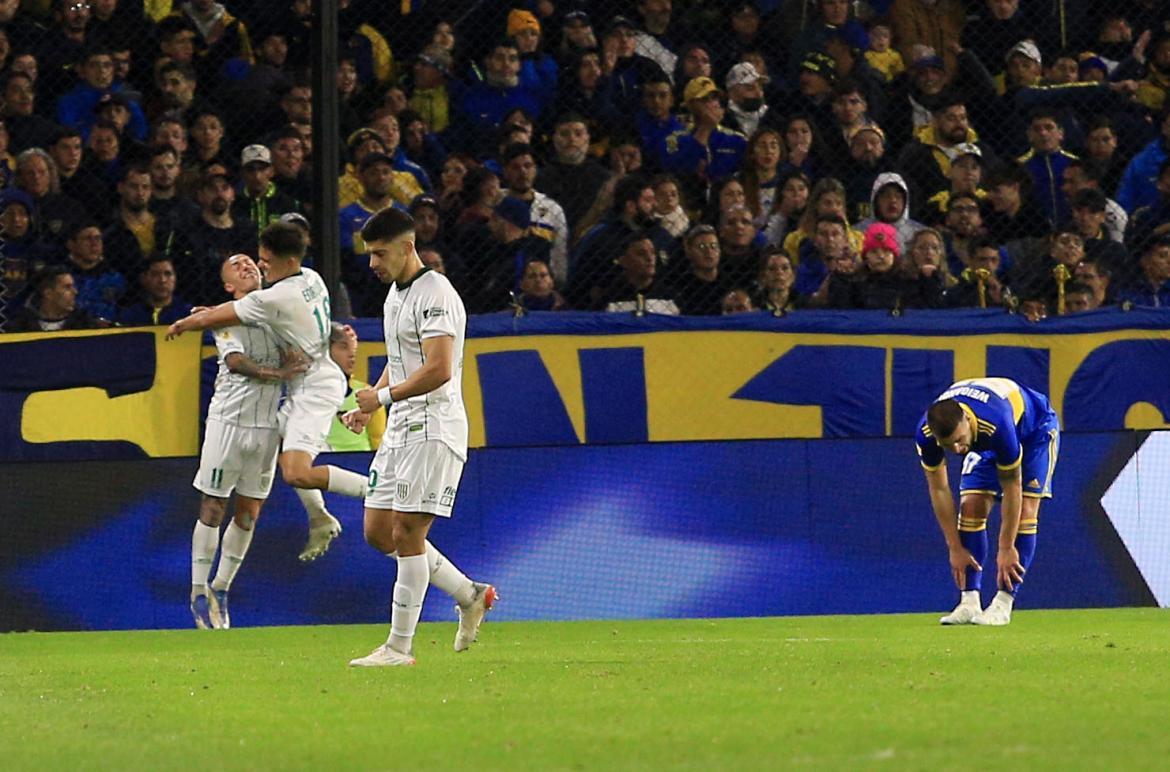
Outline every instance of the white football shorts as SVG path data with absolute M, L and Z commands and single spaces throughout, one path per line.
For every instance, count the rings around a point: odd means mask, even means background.
M 325 402 L 298 397 L 287 399 L 280 409 L 279 417 L 282 451 L 296 450 L 306 452 L 314 459 L 319 453 L 328 450 L 328 437 L 333 421 L 338 413 L 336 406 Z
M 369 508 L 428 514 L 444 517 L 451 516 L 464 466 L 463 462 L 449 447 L 439 440 L 429 440 L 394 449 L 384 442 L 378 450 L 370 467 L 365 505 Z
M 271 489 L 280 445 L 280 435 L 276 428 L 243 427 L 209 418 L 206 424 L 204 441 L 202 446 L 199 469 L 192 484 L 198 490 L 207 495 L 226 499 L 234 489 L 240 495 L 258 499 L 266 499 Z

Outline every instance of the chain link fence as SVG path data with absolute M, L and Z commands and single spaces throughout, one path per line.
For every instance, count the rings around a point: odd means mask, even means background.
M 1123 0 L 1105 5 L 1007 0 L 755 0 L 635 0 L 484 2 L 338 0 L 340 211 L 320 211 L 320 181 L 312 179 L 311 1 L 54 0 L 0 3 L 3 325 L 9 330 L 165 323 L 225 296 L 218 269 L 225 255 L 255 251 L 258 230 L 282 217 L 308 228 L 314 217 L 340 218 L 340 244 L 312 245 L 313 259 L 340 261 L 342 315 L 377 316 L 385 293 L 369 270 L 360 226 L 377 209 L 397 205 L 414 213 L 423 261 L 452 278 L 472 312 L 578 309 L 711 315 L 763 309 L 779 313 L 809 308 L 905 309 L 998 306 L 1036 318 L 1117 303 L 1170 303 L 1170 170 L 1167 166 L 1170 16 L 1161 0 Z

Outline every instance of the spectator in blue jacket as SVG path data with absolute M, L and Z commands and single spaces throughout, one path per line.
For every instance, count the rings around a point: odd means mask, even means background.
M 485 71 L 483 80 L 468 87 L 458 102 L 457 123 L 452 127 L 458 141 L 447 143 L 453 147 L 461 147 L 475 151 L 490 151 L 497 128 L 505 116 L 514 109 L 521 108 L 533 116 L 542 113 L 540 96 L 520 83 L 521 60 L 515 43 L 511 41 L 501 41 L 491 48 L 484 59 Z
M 73 89 L 59 98 L 57 104 L 57 119 L 59 123 L 76 128 L 86 138 L 96 119 L 95 107 L 106 94 L 121 92 L 122 86 L 114 82 L 114 63 L 110 49 L 101 45 L 95 45 L 88 49 L 77 70 L 81 80 Z M 145 139 L 148 126 L 141 108 L 136 101 L 127 99 L 127 105 L 130 112 L 130 120 L 127 130 L 134 139 L 141 141 Z
M 519 78 L 521 86 L 538 95 L 542 109 L 550 108 L 557 95 L 558 66 L 555 59 L 539 50 L 542 39 L 542 28 L 537 18 L 531 11 L 515 8 L 508 13 L 506 25 L 506 35 L 515 41 L 521 60 Z
M 744 135 L 720 125 L 724 116 L 723 93 L 710 78 L 700 77 L 689 82 L 684 91 L 684 98 L 692 120 L 691 128 L 672 133 L 663 140 L 662 161 L 667 172 L 683 175 L 695 175 L 709 184 L 731 176 L 739 170 L 748 142 Z
M 67 233 L 66 242 L 68 265 L 72 273 L 77 291 L 77 305 L 100 319 L 113 320 L 117 317 L 119 303 L 127 288 L 126 277 L 105 263 L 102 234 L 97 224 L 92 221 L 79 221 Z
M 147 326 L 168 325 L 190 314 L 192 306 L 175 294 L 176 286 L 176 274 L 172 260 L 164 255 L 154 255 L 145 262 L 138 279 L 142 294 L 142 301 L 122 309 L 118 314 L 117 323 L 122 326 Z
M 1134 156 L 1126 167 L 1115 199 L 1131 215 L 1139 208 L 1157 204 L 1159 195 L 1156 184 L 1160 165 L 1167 159 L 1170 146 L 1170 103 L 1161 114 L 1160 124 L 1161 136 L 1155 139 Z
M 1127 301 L 1139 306 L 1170 307 L 1170 234 L 1163 234 L 1151 239 L 1144 247 L 1140 262 L 1141 274 L 1134 283 L 1122 289 L 1118 294 L 1118 302 Z
M 1031 149 L 1016 160 L 1032 177 L 1034 196 L 1044 210 L 1050 224 L 1055 225 L 1067 222 L 1071 213 L 1062 185 L 1065 170 L 1076 157 L 1062 148 L 1064 133 L 1055 111 L 1048 108 L 1038 108 L 1030 113 L 1027 134 Z
M 641 107 L 635 116 L 635 121 L 642 143 L 643 155 L 654 160 L 655 166 L 661 165 L 659 154 L 668 136 L 685 130 L 684 124 L 673 112 L 673 91 L 669 80 L 665 74 L 660 73 L 650 77 L 642 84 L 641 95 Z

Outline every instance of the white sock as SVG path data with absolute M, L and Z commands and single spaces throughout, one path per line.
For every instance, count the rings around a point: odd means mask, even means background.
M 474 600 L 475 590 L 472 581 L 465 575 L 445 556 L 436 549 L 428 540 L 426 546 L 426 556 L 430 573 L 430 583 L 449 595 L 462 606 L 467 606 Z
M 219 543 L 220 532 L 218 527 L 209 526 L 197 520 L 193 531 L 191 557 L 191 570 L 192 598 L 200 594 L 206 594 L 206 584 Z
M 393 590 L 393 598 L 391 620 L 391 634 L 388 640 L 389 647 L 401 653 L 408 654 L 421 612 L 423 602 L 429 583 L 429 570 L 426 554 L 414 556 L 397 558 L 397 577 Z
M 1010 608 L 1014 603 L 1014 597 L 1010 592 L 999 590 L 995 598 L 995 601 L 1005 604 Z
M 325 506 L 323 494 L 320 490 L 314 489 L 305 489 L 293 488 L 296 494 L 307 512 L 310 525 L 325 520 L 328 512 Z
M 327 491 L 361 499 L 365 497 L 367 486 L 367 477 L 363 475 L 329 464 L 326 468 L 329 474 Z
M 253 537 L 254 529 L 246 530 L 238 526 L 234 519 L 229 523 L 222 540 L 220 558 L 216 573 L 211 585 L 213 590 L 222 591 L 228 590 L 246 555 Z
M 462 606 L 468 606 L 475 598 L 475 589 L 472 581 L 461 572 L 446 556 L 440 553 L 429 540 L 425 542 L 427 563 L 430 574 L 430 583 L 446 593 Z M 386 555 L 397 560 L 397 552 L 391 552 Z
M 960 605 L 973 605 L 978 606 L 980 603 L 980 594 L 978 590 L 966 590 L 961 592 L 961 598 Z

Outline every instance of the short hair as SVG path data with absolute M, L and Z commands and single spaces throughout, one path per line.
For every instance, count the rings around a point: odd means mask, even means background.
M 554 125 L 554 129 L 562 125 L 569 123 L 580 123 L 588 127 L 589 123 L 585 116 L 578 112 L 571 111 L 562 114 L 556 118 Z
M 174 61 L 170 61 L 159 69 L 159 76 L 163 76 L 169 73 L 174 72 L 178 73 L 184 79 L 190 81 L 196 81 L 197 77 L 196 72 L 192 66 L 186 62 Z
M 156 147 L 151 150 L 149 154 L 150 162 L 162 155 L 170 155 L 174 156 L 176 160 L 179 160 L 179 154 L 172 145 L 167 144 Z
M 961 192 L 963 193 L 955 193 L 949 196 L 946 206 L 946 211 L 949 213 L 956 203 L 962 200 L 969 200 L 975 203 L 982 213 L 982 207 L 978 196 L 974 193 Z
M 953 399 L 945 399 L 934 403 L 927 411 L 927 425 L 932 435 L 941 447 L 941 440 L 951 436 L 957 429 L 964 416 L 964 412 L 959 402 Z
M 847 231 L 848 227 L 846 220 L 841 215 L 833 213 L 829 213 L 825 214 L 821 214 L 816 217 L 815 224 L 818 226 L 823 223 L 837 224 Z
M 1115 123 L 1109 115 L 1099 114 L 1092 117 L 1085 129 L 1085 135 L 1089 134 L 1096 130 L 1104 128 L 1108 129 L 1115 134 L 1117 133 Z
M 49 143 L 49 147 L 55 147 L 61 140 L 75 138 L 81 138 L 82 136 L 79 130 L 71 126 L 61 126 L 52 133 Z
M 15 79 L 22 78 L 26 80 L 31 84 L 34 83 L 32 79 L 26 72 L 15 70 L 8 70 L 0 80 L 0 87 L 6 90 L 11 81 Z M 20 54 L 14 54 L 14 57 Z
M 649 231 L 642 229 L 635 229 L 627 232 L 621 243 L 621 251 L 623 255 L 629 250 L 632 245 L 639 242 L 648 240 L 653 242 L 653 239 Z
M 1070 160 L 1065 169 L 1074 167 L 1079 168 L 1083 177 L 1087 180 L 1099 184 L 1104 180 L 1107 173 L 1106 165 L 1101 161 L 1091 158 L 1076 158 Z
M 90 228 L 97 228 L 100 232 L 100 227 L 97 221 L 87 216 L 77 218 L 67 223 L 62 230 L 62 235 L 67 242 L 74 239 L 83 231 Z
M 34 296 L 38 301 L 46 290 L 53 286 L 62 275 L 67 275 L 71 274 L 71 270 L 66 266 L 62 264 L 53 264 L 41 268 L 33 277 L 30 282 L 33 288 Z
M 379 241 L 391 241 L 405 234 L 415 231 L 415 220 L 410 214 L 388 206 L 374 214 L 363 226 L 360 233 L 362 240 L 367 244 Z
M 965 96 L 961 91 L 951 88 L 946 88 L 930 100 L 930 108 L 932 113 L 940 113 L 956 105 L 966 107 L 967 100 Z
M 1065 286 L 1065 294 L 1083 293 L 1092 296 L 1093 290 L 1088 285 L 1078 281 L 1074 281 Z
M 865 93 L 861 88 L 860 83 L 851 77 L 847 76 L 838 81 L 832 86 L 831 93 L 832 100 L 842 96 L 854 93 L 858 93 L 868 102 Z
M 181 32 L 189 31 L 196 32 L 194 25 L 184 16 L 167 16 L 158 22 L 156 29 L 159 40 L 166 40 Z
M 136 162 L 124 166 L 118 176 L 118 182 L 120 183 L 126 180 L 132 174 L 143 175 L 150 176 L 150 170 L 144 163 Z
M 289 259 L 303 259 L 307 248 L 306 240 L 301 229 L 292 224 L 281 221 L 277 221 L 268 225 L 259 234 L 259 244 L 278 258 Z
M 992 238 L 988 236 L 979 236 L 972 239 L 968 246 L 968 253 L 973 255 L 978 249 L 992 249 L 999 253 L 999 244 Z
M 1041 106 L 1031 110 L 1028 116 L 1028 126 L 1030 127 L 1035 121 L 1043 119 L 1050 119 L 1059 127 L 1063 129 L 1060 122 L 1060 117 L 1057 111 L 1053 108 L 1045 106 Z
M 513 142 L 505 147 L 502 156 L 502 162 L 506 165 L 516 158 L 526 155 L 530 156 L 537 162 L 537 156 L 531 145 L 526 143 Z
M 112 56 L 113 49 L 101 41 L 95 41 L 86 44 L 78 61 L 83 64 L 87 62 L 95 56 Z
M 1090 265 L 1094 267 L 1099 276 L 1108 277 L 1112 277 L 1112 271 L 1107 262 L 1099 257 L 1087 257 L 1081 261 L 1080 265 Z
M 620 213 L 624 210 L 626 203 L 637 201 L 642 191 L 649 187 L 653 189 L 649 179 L 639 174 L 627 174 L 615 185 L 613 197 L 613 209 L 614 213 Z
M 1003 165 L 989 172 L 984 184 L 989 189 L 1002 185 L 1017 185 L 1023 195 L 1031 191 L 1031 176 L 1023 169 L 1014 165 Z
M 146 273 L 155 265 L 164 262 L 170 263 L 175 269 L 175 261 L 173 257 L 165 253 L 157 252 L 153 252 L 140 262 L 137 275 L 140 276 Z

